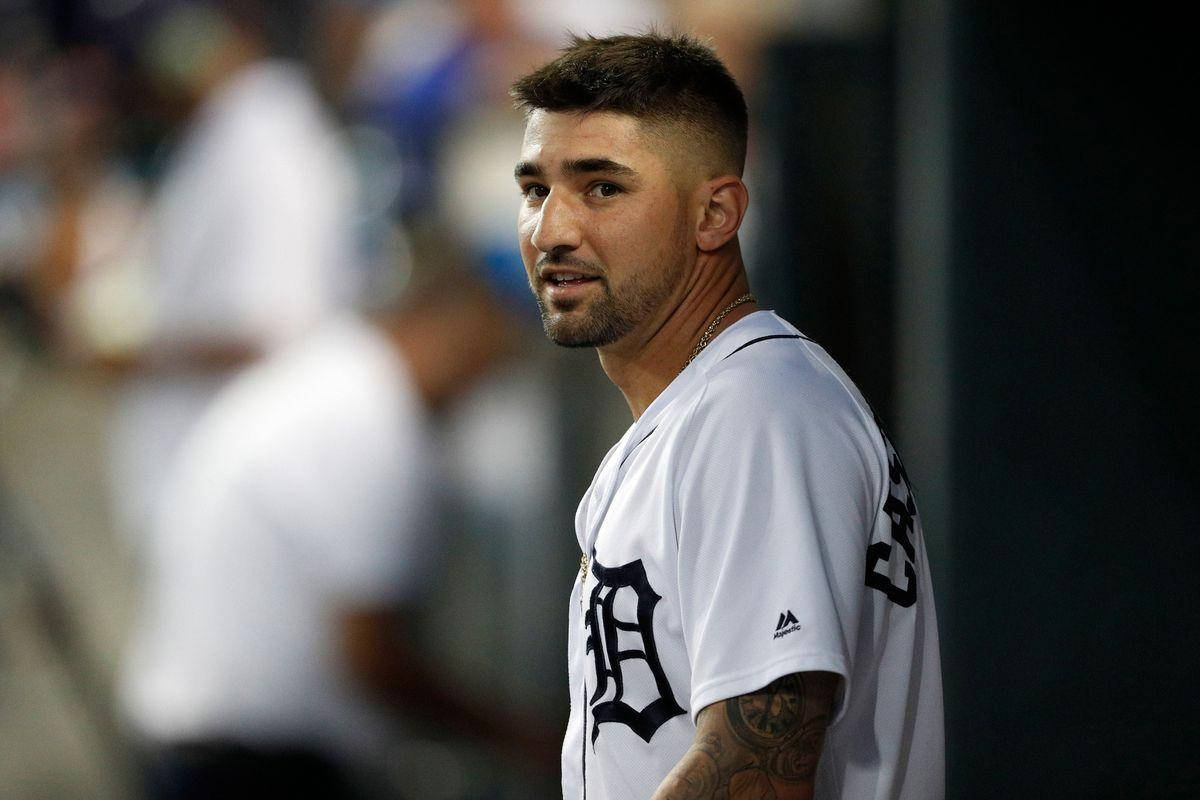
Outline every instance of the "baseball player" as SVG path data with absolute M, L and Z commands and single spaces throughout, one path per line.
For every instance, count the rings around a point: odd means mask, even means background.
M 603 369 L 625 396 L 636 422 L 605 457 L 575 516 L 582 563 L 570 601 L 569 669 L 572 706 L 562 753 L 563 797 L 615 800 L 685 798 L 940 798 L 945 794 L 942 701 L 935 611 L 921 527 L 904 468 L 859 391 L 824 350 L 771 311 L 759 310 L 748 284 L 737 236 L 749 200 L 743 174 L 748 113 L 740 89 L 710 49 L 688 37 L 650 35 L 575 38 L 560 57 L 514 83 L 513 95 L 528 117 L 516 176 L 522 198 L 518 230 L 523 259 L 549 338 L 566 347 L 596 347 Z

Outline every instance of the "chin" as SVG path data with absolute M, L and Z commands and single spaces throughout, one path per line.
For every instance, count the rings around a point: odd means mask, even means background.
M 548 313 L 543 309 L 542 319 L 544 331 L 549 339 L 557 345 L 571 348 L 600 347 L 614 343 L 627 333 L 626 329 L 615 320 L 592 316 L 581 318 L 573 318 L 563 313 Z
M 548 338 L 556 345 L 571 348 L 599 347 L 611 342 L 582 325 L 564 324 L 560 321 L 556 322 L 543 318 L 543 328 Z

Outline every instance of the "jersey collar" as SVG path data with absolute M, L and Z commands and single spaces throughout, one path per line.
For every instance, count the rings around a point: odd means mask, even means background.
M 623 449 L 632 449 L 657 425 L 664 412 L 670 407 L 676 398 L 688 394 L 697 383 L 703 380 L 708 371 L 723 359 L 745 344 L 757 338 L 779 334 L 798 333 L 772 310 L 759 310 L 739 319 L 715 337 L 653 401 L 627 434 L 622 443 Z
M 681 374 L 680 378 L 690 372 L 700 375 L 706 373 L 715 365 L 739 348 L 755 339 L 766 336 L 798 333 L 772 310 L 758 310 L 740 319 L 718 334 Z
M 586 553 L 591 553 L 600 527 L 624 474 L 624 469 L 629 456 L 655 429 L 677 398 L 687 395 L 704 380 L 708 371 L 723 359 L 748 342 L 763 336 L 797 333 L 772 311 L 755 311 L 740 319 L 719 334 L 652 402 L 641 416 L 624 435 L 610 456 L 615 461 L 611 470 L 600 470 L 606 474 L 602 484 L 595 487 L 600 493 L 596 504 L 586 518 L 585 540 L 581 543 Z

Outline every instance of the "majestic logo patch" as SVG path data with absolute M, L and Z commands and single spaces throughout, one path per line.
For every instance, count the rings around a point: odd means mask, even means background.
M 593 718 L 591 741 L 595 744 L 602 723 L 625 724 L 647 743 L 667 720 L 685 713 L 676 701 L 658 656 L 653 629 L 654 610 L 661 597 L 650 586 L 641 559 L 616 568 L 606 568 L 593 559 L 591 570 L 597 582 L 590 594 L 589 606 L 584 619 L 588 632 L 585 651 L 593 654 L 597 686 L 589 701 Z M 618 606 L 627 609 L 636 600 L 634 620 L 618 618 Z M 639 711 L 625 701 L 627 693 L 647 701 Z
M 790 609 L 785 612 L 780 614 L 773 638 L 776 639 L 801 629 L 799 622 Z

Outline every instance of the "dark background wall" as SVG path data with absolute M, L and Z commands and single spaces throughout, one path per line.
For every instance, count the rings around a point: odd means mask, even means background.
M 1198 466 L 1196 411 L 1197 282 L 1196 125 L 1187 109 L 1194 101 L 1195 63 L 1179 24 L 1146 7 L 1055 17 L 1040 4 L 960 4 L 951 12 L 951 172 L 950 313 L 953 491 L 952 578 L 943 589 L 951 786 L 954 797 L 1200 797 L 1200 706 L 1197 689 Z
M 769 265 L 753 278 L 759 299 L 788 319 L 801 321 L 803 328 L 835 356 L 885 418 L 891 418 L 893 387 L 894 272 L 895 150 L 894 54 L 889 37 L 878 35 L 847 38 L 816 36 L 783 40 L 767 51 L 764 85 L 769 87 L 752 110 L 759 145 L 768 152 L 769 173 L 755 182 L 753 203 L 766 209 L 758 254 L 751 266 Z
M 895 3 L 884 35 L 844 41 L 800 40 L 773 49 L 761 116 L 782 138 L 772 144 L 777 174 L 759 254 L 770 267 L 757 282 L 765 298 L 834 352 L 884 416 L 903 430 L 942 428 L 946 454 L 913 479 L 946 487 L 934 526 L 927 524 L 938 596 L 946 690 L 950 798 L 1200 798 L 1200 591 L 1200 438 L 1197 421 L 1200 218 L 1197 200 L 1196 48 L 1183 21 L 1151 6 L 1069 13 L 1034 3 L 935 3 L 945 28 L 945 294 L 929 298 L 944 329 L 947 419 L 913 425 L 929 408 L 894 402 L 914 374 L 896 342 L 909 333 L 902 310 L 903 271 L 928 267 L 897 256 L 898 226 L 914 196 L 892 154 L 901 150 L 897 107 L 913 101 L 896 86 L 921 87 L 924 65 L 901 60 L 928 47 L 903 43 L 903 13 L 928 13 L 919 3 Z

